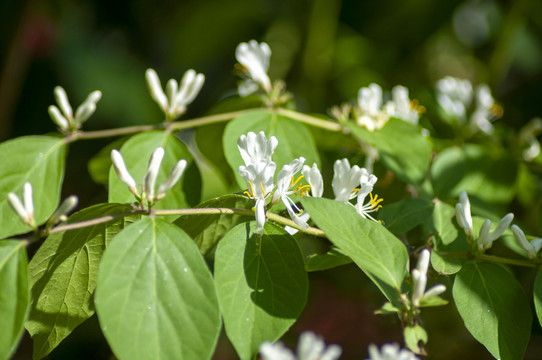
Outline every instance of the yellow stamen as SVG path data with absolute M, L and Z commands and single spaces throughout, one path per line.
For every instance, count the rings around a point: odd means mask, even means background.
M 253 197 L 249 192 L 245 190 L 243 193 L 244 194 L 248 196 L 246 197 L 253 198 Z
M 424 106 L 420 105 L 418 100 L 416 99 L 412 99 L 410 105 L 411 109 L 416 111 L 417 112 L 421 114 L 426 112 L 426 108 Z
M 385 200 L 382 198 L 379 199 L 377 194 L 374 195 L 374 198 L 371 192 L 370 195 L 369 193 L 370 197 L 371 201 L 370 200 L 371 208 L 375 211 L 377 211 L 383 206 L 378 204 Z
M 500 118 L 503 114 L 503 109 L 501 106 L 497 104 L 493 104 L 490 108 L 490 114 L 496 118 Z
M 294 181 L 294 179 L 292 176 L 291 183 L 290 187 L 292 187 L 296 184 L 303 178 L 305 177 L 302 175 L 300 176 L 299 176 L 297 180 Z
M 262 193 L 264 197 L 268 194 L 265 193 L 265 190 L 263 186 L 263 184 L 264 183 L 260 182 L 260 186 Z

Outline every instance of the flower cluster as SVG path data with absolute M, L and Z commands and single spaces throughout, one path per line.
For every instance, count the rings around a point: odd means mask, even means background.
M 335 345 L 330 345 L 326 348 L 325 344 L 322 338 L 307 330 L 300 335 L 297 350 L 297 358 L 290 349 L 286 347 L 280 342 L 273 343 L 267 342 L 263 342 L 260 346 L 260 353 L 263 360 L 335 360 L 339 358 L 342 352 L 341 346 Z
M 54 94 L 58 107 L 54 105 L 49 106 L 48 111 L 51 118 L 56 125 L 64 132 L 71 132 L 79 129 L 82 125 L 95 111 L 97 102 L 101 99 L 102 93 L 99 91 L 92 91 L 85 100 L 76 110 L 75 115 L 74 114 L 65 91 L 62 87 L 58 86 L 54 90 Z
M 235 54 L 237 60 L 242 67 L 244 79 L 239 85 L 238 89 L 239 93 L 242 97 L 247 96 L 255 92 L 261 87 L 268 95 L 272 90 L 271 82 L 267 73 L 269 66 L 269 61 L 271 54 L 271 50 L 267 43 L 263 42 L 259 44 L 256 40 L 252 40 L 247 43 L 241 43 L 237 46 Z
M 492 247 L 493 242 L 499 238 L 510 225 L 514 217 L 513 213 L 509 213 L 502 218 L 496 228 L 490 233 L 491 221 L 487 218 L 481 226 L 476 243 L 479 251 L 482 252 Z M 472 218 L 470 208 L 470 201 L 465 191 L 461 191 L 459 198 L 460 202 L 456 206 L 456 218 L 458 223 L 463 229 L 466 235 L 471 239 L 473 235 L 473 229 Z
M 118 150 L 114 149 L 111 153 L 111 159 L 115 170 L 120 180 L 127 185 L 130 191 L 135 195 L 137 200 L 141 204 L 146 200 L 149 206 L 164 197 L 167 190 L 171 189 L 179 180 L 183 173 L 187 165 L 187 161 L 182 159 L 177 162 L 171 171 L 167 179 L 160 185 L 156 192 L 156 181 L 160 167 L 164 154 L 164 149 L 159 146 L 152 154 L 150 158 L 146 173 L 142 182 L 142 189 L 141 194 L 138 192 L 135 181 L 127 169 L 122 156 Z
M 392 99 L 383 104 L 382 88 L 377 84 L 373 83 L 366 87 L 360 89 L 358 93 L 357 124 L 366 128 L 370 131 L 373 131 L 382 128 L 387 122 L 390 117 L 398 118 L 414 124 L 418 124 L 419 118 L 419 113 L 424 111 L 423 107 L 419 106 L 416 100 L 410 100 L 408 89 L 402 86 L 397 86 L 392 89 Z
M 446 289 L 445 285 L 439 284 L 434 286 L 426 291 L 427 280 L 427 276 L 430 260 L 430 251 L 427 249 L 422 249 L 416 268 L 412 270 L 411 274 L 413 282 L 413 290 L 411 294 L 411 302 L 414 307 L 420 307 L 421 301 L 437 296 L 444 292 Z
M 401 349 L 398 344 L 394 343 L 392 344 L 384 344 L 380 350 L 373 344 L 369 345 L 369 360 L 420 360 L 415 354 L 410 351 L 406 349 Z
M 439 80 L 436 85 L 437 97 L 438 102 L 448 116 L 457 119 L 462 125 L 466 123 L 468 111 L 474 100 L 475 104 L 474 110 L 470 116 L 470 123 L 472 127 L 487 134 L 493 133 L 493 126 L 491 122 L 502 116 L 502 108 L 496 104 L 489 88 L 486 84 L 480 84 L 473 91 L 473 86 L 468 80 L 456 78 L 449 76 Z
M 34 230 L 37 230 L 37 225 L 34 216 L 33 191 L 32 186 L 28 181 L 23 185 L 22 194 L 22 202 L 15 193 L 11 192 L 8 195 L 8 201 L 13 209 L 25 224 Z M 52 214 L 47 221 L 46 228 L 48 229 L 60 222 L 67 220 L 67 214 L 71 212 L 78 204 L 78 198 L 73 195 L 65 199 L 57 209 Z
M 147 69 L 146 74 L 146 78 L 150 93 L 154 101 L 158 104 L 165 115 L 168 122 L 174 120 L 186 112 L 186 108 L 188 104 L 192 103 L 202 88 L 205 78 L 203 74 L 197 74 L 195 70 L 191 69 L 185 72 L 179 85 L 175 79 L 170 79 L 166 85 L 166 92 L 164 93 L 157 73 L 152 69 Z

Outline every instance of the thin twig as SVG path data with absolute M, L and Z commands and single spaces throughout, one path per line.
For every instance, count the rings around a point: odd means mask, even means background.
M 334 131 L 342 131 L 343 127 L 338 123 L 327 120 L 323 120 L 309 115 L 304 114 L 294 111 L 282 108 L 278 108 L 274 110 L 276 113 L 307 124 L 313 126 L 322 128 L 327 130 Z

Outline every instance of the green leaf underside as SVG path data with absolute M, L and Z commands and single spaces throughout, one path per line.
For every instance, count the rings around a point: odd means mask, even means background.
M 33 298 L 29 319 L 25 325 L 33 339 L 34 359 L 42 358 L 48 354 L 79 325 L 95 313 L 92 298 L 95 289 L 99 263 L 103 252 L 111 238 L 123 228 L 132 218 L 119 217 L 108 222 L 84 228 L 53 234 L 47 238 L 30 262 L 29 268 Z M 119 214 L 131 210 L 130 206 L 118 204 L 98 204 L 80 211 L 70 216 L 68 222 L 73 223 L 92 219 L 111 214 Z
M 534 286 L 534 301 L 536 313 L 539 321 L 542 326 L 542 271 L 539 271 L 535 279 Z
M 381 225 L 372 221 L 361 218 L 353 207 L 338 201 L 321 198 L 311 198 L 307 197 L 301 199 L 301 203 L 319 228 L 323 230 L 334 245 L 338 247 L 343 254 L 349 256 L 377 285 L 384 294 L 393 304 L 397 305 L 402 283 L 407 271 L 408 254 L 404 245 L 392 234 Z
M 221 325 L 218 303 L 211 274 L 202 256 L 190 237 L 176 226 L 161 219 L 146 218 L 132 224 L 116 235 L 110 246 L 105 251 L 100 265 L 95 302 L 101 328 L 115 355 L 122 360 L 153 359 L 210 359 L 217 341 Z
M 251 216 L 232 214 L 218 214 L 216 215 L 206 215 L 184 216 L 177 219 L 174 223 L 185 231 L 194 241 L 202 253 L 206 254 L 215 247 L 219 240 L 232 228 L 240 223 L 253 220 L 255 216 Z M 220 208 L 251 209 L 254 205 L 254 200 L 241 195 L 227 195 L 225 196 L 209 200 L 197 206 L 197 208 Z
M 295 240 L 281 228 L 271 224 L 265 224 L 263 237 L 255 233 L 255 222 L 238 225 L 228 232 L 219 244 L 215 256 L 215 282 L 221 310 L 223 315 L 226 333 L 242 360 L 249 359 L 258 351 L 259 346 L 264 340 L 273 342 L 281 337 L 296 320 L 306 303 L 308 288 L 308 281 L 301 253 Z
M 431 168 L 431 178 L 436 196 L 444 199 L 457 197 L 462 190 L 466 191 L 470 196 L 474 196 L 489 203 L 506 203 L 513 199 L 518 169 L 516 162 L 507 154 L 498 154 L 475 144 L 467 144 L 460 147 L 453 147 L 446 149 L 437 155 Z
M 14 240 L 0 240 L 0 321 L 1 325 L 0 338 L 0 359 L 9 359 L 11 354 L 15 351 L 19 341 L 23 334 L 25 321 L 28 313 L 30 301 L 30 294 L 28 276 L 28 263 L 25 245 L 23 242 Z
M 188 167 L 180 181 L 171 189 L 166 194 L 165 198 L 156 203 L 153 208 L 158 209 L 169 209 L 186 208 L 187 204 L 186 197 L 182 186 L 189 167 L 193 164 L 192 157 L 185 145 L 181 142 L 171 133 L 164 131 L 153 131 L 151 132 L 141 133 L 134 136 L 124 143 L 120 150 L 128 170 L 136 182 L 138 191 L 141 191 L 141 185 L 146 174 L 150 157 L 156 148 L 163 147 L 165 153 L 160 168 L 156 182 L 156 188 L 165 181 L 173 167 L 179 160 L 184 159 L 188 161 Z M 109 202 L 120 203 L 133 203 L 135 199 L 134 195 L 128 190 L 128 186 L 120 181 L 113 167 L 111 167 L 109 174 Z M 175 217 L 168 217 L 173 221 Z
M 265 110 L 261 110 L 242 115 L 236 118 L 227 125 L 223 137 L 224 152 L 227 160 L 234 172 L 238 183 L 242 189 L 246 188 L 246 183 L 238 173 L 237 170 L 239 166 L 244 164 L 237 146 L 237 141 L 241 135 L 245 135 L 251 131 L 257 133 L 260 131 L 264 131 L 267 138 L 274 136 L 278 139 L 278 145 L 273 155 L 273 159 L 277 166 L 277 174 L 284 164 L 288 164 L 295 159 L 302 156 L 306 159 L 305 164 L 311 167 L 314 162 L 320 167 L 320 159 L 311 133 L 304 125 L 296 121 L 283 116 L 280 116 Z
M 394 118 L 390 118 L 384 127 L 378 130 L 370 131 L 353 123 L 348 123 L 347 125 L 354 135 L 365 142 L 370 144 L 376 148 L 384 165 L 394 173 L 401 179 L 409 183 L 421 183 L 425 178 L 431 156 L 432 149 L 430 144 L 426 138 L 421 134 L 421 128 L 406 121 Z
M 23 185 L 26 181 L 32 183 L 35 209 L 34 218 L 38 224 L 43 223 L 57 207 L 59 201 L 61 186 L 64 174 L 65 151 L 66 147 L 62 140 L 58 138 L 45 136 L 27 136 L 4 142 L 0 146 L 0 156 L 2 163 L 0 170 L 0 218 L 4 219 L 0 229 L 0 238 L 28 231 L 29 229 L 11 207 L 7 199 L 8 192 L 13 192 L 20 198 Z
M 380 210 L 378 219 L 382 221 L 384 226 L 391 232 L 395 234 L 404 233 L 412 229 L 416 226 L 423 223 L 426 219 L 431 217 L 433 210 L 432 202 L 429 200 L 417 198 L 411 198 L 387 205 Z
M 530 337 L 532 320 L 529 303 L 520 285 L 512 274 L 502 266 L 493 263 L 469 262 L 464 265 L 456 277 L 453 288 L 453 296 L 458 310 L 468 330 L 478 341 L 484 345 L 495 358 L 506 360 L 522 359 Z

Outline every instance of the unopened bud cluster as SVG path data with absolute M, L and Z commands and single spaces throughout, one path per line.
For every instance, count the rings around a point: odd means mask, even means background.
M 58 107 L 52 104 L 48 109 L 49 114 L 54 123 L 64 132 L 71 132 L 79 129 L 82 125 L 95 111 L 97 102 L 101 99 L 102 93 L 99 91 L 92 91 L 85 100 L 76 110 L 75 115 L 74 114 L 66 93 L 62 87 L 58 86 L 54 90 L 54 94 Z

